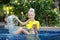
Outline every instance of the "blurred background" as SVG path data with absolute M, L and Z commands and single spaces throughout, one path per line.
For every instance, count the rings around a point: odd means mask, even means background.
M 40 21 L 41 26 L 44 27 L 42 26 L 55 27 L 60 27 L 60 0 L 0 0 L 0 23 L 4 23 L 5 14 L 9 14 L 9 15 L 13 14 L 17 16 L 18 16 L 19 19 L 23 21 L 25 21 L 27 18 L 27 13 L 29 9 L 30 7 L 31 9 L 31 7 L 35 9 L 36 16 L 35 19 L 39 21 Z

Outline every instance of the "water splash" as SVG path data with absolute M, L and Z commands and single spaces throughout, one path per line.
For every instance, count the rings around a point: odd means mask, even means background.
M 11 15 L 7 17 L 7 23 L 9 31 L 9 33 L 14 33 L 15 30 L 16 32 L 16 28 L 14 20 L 15 20 L 15 16 L 13 15 Z

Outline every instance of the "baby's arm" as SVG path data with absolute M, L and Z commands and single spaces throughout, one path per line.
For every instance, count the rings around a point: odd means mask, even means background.
M 37 29 L 37 24 L 34 24 L 34 30 L 35 34 L 38 34 Z
M 25 21 L 27 22 L 22 22 L 21 19 L 20 21 L 16 15 L 15 17 L 18 21 L 20 23 L 23 25 L 26 25 L 27 24 L 29 20 Z

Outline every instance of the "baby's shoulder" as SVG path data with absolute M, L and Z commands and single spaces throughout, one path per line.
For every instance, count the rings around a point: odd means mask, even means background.
M 40 23 L 40 22 L 36 20 L 35 19 L 34 24 L 37 23 L 37 24 Z
M 35 20 L 35 22 L 40 22 L 36 20 Z

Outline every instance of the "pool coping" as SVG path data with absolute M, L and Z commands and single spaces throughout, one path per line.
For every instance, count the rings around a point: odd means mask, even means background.
M 60 31 L 60 27 L 41 27 L 40 30 L 51 30 Z

